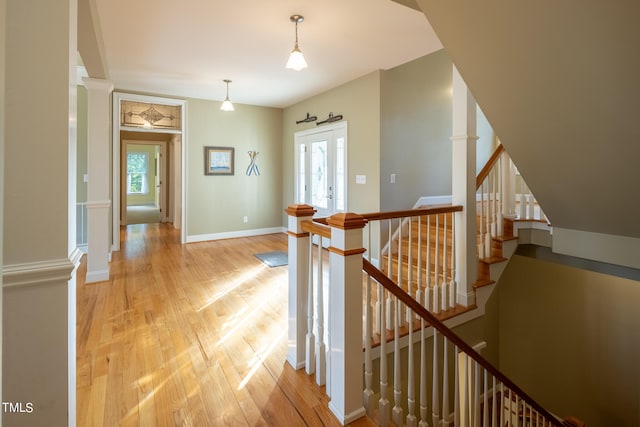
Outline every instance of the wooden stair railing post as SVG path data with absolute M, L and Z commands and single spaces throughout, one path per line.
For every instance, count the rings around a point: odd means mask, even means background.
M 311 220 L 316 211 L 312 206 L 301 204 L 289 206 L 285 211 L 288 215 L 288 329 L 288 352 L 286 358 L 290 365 L 295 369 L 305 368 L 306 346 L 305 342 L 308 329 L 307 325 L 308 317 L 308 281 L 310 269 L 309 258 L 310 237 L 309 233 L 302 230 L 302 221 Z
M 363 295 L 362 288 L 363 278 L 362 274 L 363 260 L 363 229 L 366 223 L 362 216 L 351 213 L 341 213 L 331 216 L 326 222 L 331 228 L 331 244 L 329 248 L 330 274 L 328 298 L 329 316 L 329 347 L 327 393 L 332 397 L 328 407 L 343 425 L 349 423 L 367 414 L 362 400 L 363 384 L 363 357 L 362 346 L 363 314 L 362 307 Z
M 476 241 L 476 143 L 478 139 L 476 132 L 476 103 L 461 76 L 454 66 L 453 73 L 453 81 L 452 156 L 452 204 L 464 206 L 463 212 L 455 216 L 456 237 L 455 241 L 457 274 L 456 281 L 458 285 L 457 294 L 457 302 L 463 305 L 468 306 L 475 303 L 475 295 L 472 286 L 477 276 Z

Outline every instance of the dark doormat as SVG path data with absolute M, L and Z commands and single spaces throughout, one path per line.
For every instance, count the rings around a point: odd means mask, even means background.
M 288 264 L 288 254 L 284 252 L 280 251 L 275 251 L 269 252 L 264 253 L 254 254 L 254 256 L 261 260 L 264 263 L 270 267 L 275 267 L 284 266 Z

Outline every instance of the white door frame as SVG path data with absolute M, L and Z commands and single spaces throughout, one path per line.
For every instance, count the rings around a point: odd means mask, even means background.
M 347 121 L 344 121 L 318 127 L 294 133 L 294 200 L 298 203 L 299 187 L 299 166 L 298 147 L 302 140 L 311 135 L 327 132 L 338 132 L 344 135 L 344 189 L 344 211 L 348 210 L 348 197 L 347 193 L 348 185 L 348 159 L 347 155 L 348 151 L 348 131 Z M 310 204 L 310 200 L 304 201 Z
M 123 139 L 121 142 L 121 165 L 127 165 L 127 145 L 159 146 L 159 151 L 161 158 L 157 165 L 157 173 L 160 179 L 160 191 L 155 201 L 160 209 L 160 222 L 171 222 L 172 209 L 167 208 L 167 191 L 171 181 L 168 176 L 169 170 L 166 166 L 166 162 L 169 142 L 160 140 L 151 140 L 147 141 Z M 121 182 L 125 182 L 127 174 L 125 168 L 121 168 Z M 126 203 L 121 210 L 121 215 L 125 215 L 121 221 L 126 224 Z M 121 189 L 121 200 L 126 199 L 126 190 Z M 153 191 L 157 192 L 155 180 L 153 186 Z M 151 167 L 152 163 L 148 165 Z
M 117 92 L 113 91 L 112 120 L 112 147 L 113 151 L 112 158 L 113 167 L 112 174 L 113 181 L 112 192 L 112 251 L 120 251 L 120 233 L 121 191 L 121 148 L 120 131 L 125 130 L 137 132 L 177 134 L 181 136 L 181 157 L 179 161 L 181 165 L 181 189 L 180 200 L 175 202 L 181 205 L 181 242 L 186 243 L 186 143 L 187 139 L 186 128 L 186 100 Z M 121 101 L 128 101 L 177 106 L 181 106 L 181 131 L 162 129 L 148 129 L 121 125 L 120 121 L 121 109 Z

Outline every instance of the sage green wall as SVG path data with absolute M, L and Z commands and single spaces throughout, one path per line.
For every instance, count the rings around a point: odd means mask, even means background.
M 513 380 L 551 411 L 560 416 L 573 415 L 585 420 L 591 427 L 628 426 L 640 426 L 640 311 L 637 306 L 640 299 L 640 287 L 637 281 L 615 277 L 536 259 L 514 255 L 498 283 L 500 322 L 500 368 Z
M 193 236 L 277 227 L 282 227 L 282 167 L 283 163 L 282 146 L 282 109 L 235 104 L 235 112 L 224 112 L 220 110 L 220 102 L 196 99 L 188 99 L 187 104 L 187 169 L 186 173 L 187 185 L 187 236 Z M 204 150 L 205 146 L 235 147 L 235 174 L 231 176 L 204 176 Z M 245 175 L 249 162 L 248 150 L 258 151 L 257 162 L 261 176 Z M 243 223 L 243 216 L 248 216 L 248 223 Z
M 282 153 L 283 163 L 283 208 L 294 202 L 294 133 L 312 128 L 321 128 L 314 123 L 305 123 L 297 125 L 295 122 L 306 117 L 307 112 L 318 117 L 319 121 L 326 119 L 331 112 L 335 115 L 341 114 L 348 123 L 347 152 L 348 193 L 347 207 L 349 211 L 360 213 L 378 211 L 380 206 L 379 197 L 380 122 L 380 72 L 376 71 L 326 92 L 308 99 L 285 109 L 283 115 Z M 366 184 L 355 184 L 355 175 L 366 175 Z M 287 224 L 283 213 L 283 224 Z
M 421 196 L 451 195 L 451 154 L 452 106 L 451 92 L 452 82 L 452 64 L 445 51 L 441 50 L 382 73 L 380 173 L 381 206 L 382 210 L 410 209 Z M 390 174 L 396 174 L 396 183 L 392 184 L 390 180 Z
M 87 164 L 88 160 L 87 155 L 88 140 L 87 131 L 87 114 L 88 110 L 87 97 L 87 89 L 83 86 L 78 84 L 77 89 L 77 152 L 76 197 L 77 202 L 87 202 L 87 184 L 84 180 L 84 175 L 87 174 Z

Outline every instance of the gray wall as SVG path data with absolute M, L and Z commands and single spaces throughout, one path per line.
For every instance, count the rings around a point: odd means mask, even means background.
M 381 88 L 380 198 L 381 210 L 393 210 L 411 208 L 420 196 L 451 195 L 451 152 L 452 108 L 451 94 L 452 76 L 452 64 L 445 51 L 441 50 L 390 70 L 383 72 Z M 396 184 L 390 183 L 390 174 L 396 174 Z
M 637 281 L 611 276 L 536 259 L 515 255 L 510 261 L 498 284 L 499 314 L 500 369 L 548 409 L 560 416 L 574 415 L 586 421 L 590 427 L 640 426 L 640 311 L 637 307 L 640 297 L 640 287 Z

